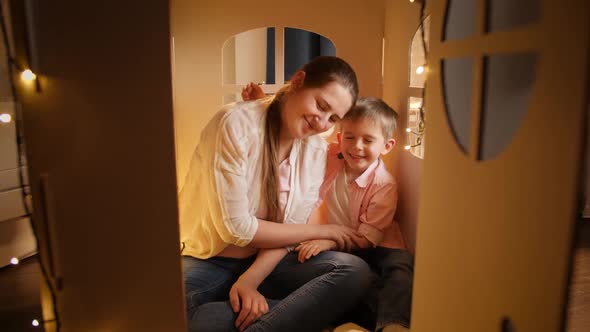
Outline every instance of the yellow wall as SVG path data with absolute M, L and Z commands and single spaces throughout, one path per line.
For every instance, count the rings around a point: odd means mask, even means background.
M 356 0 L 298 1 L 282 1 L 260 0 L 254 5 L 248 2 L 232 0 L 206 1 L 172 0 L 171 5 L 172 35 L 174 39 L 174 111 L 177 151 L 178 182 L 182 184 L 192 152 L 199 140 L 199 133 L 215 112 L 220 108 L 223 94 L 221 68 L 222 60 L 221 51 L 224 42 L 233 35 L 251 29 L 270 26 L 295 27 L 315 32 L 329 38 L 335 44 L 337 55 L 343 58 L 351 64 L 357 73 L 361 89 L 361 94 L 381 97 L 382 90 L 381 67 L 381 55 L 384 18 L 384 5 L 382 0 L 360 1 Z

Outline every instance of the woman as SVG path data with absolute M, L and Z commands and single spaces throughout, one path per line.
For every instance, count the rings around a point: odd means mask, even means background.
M 360 236 L 354 230 L 338 225 L 312 225 L 306 223 L 316 203 L 320 186 L 323 179 L 327 145 L 316 135 L 329 129 L 349 111 L 358 96 L 358 85 L 353 69 L 344 61 L 335 57 L 318 57 L 301 68 L 274 98 L 228 105 L 215 115 L 202 132 L 201 140 L 194 153 L 187 179 L 179 195 L 184 279 L 189 330 L 197 331 L 238 329 L 252 331 L 318 330 L 327 325 L 352 306 L 368 287 L 370 275 L 368 266 L 359 258 L 342 252 L 326 252 L 303 264 L 298 263 L 296 253 L 288 254 L 284 249 L 261 251 L 259 256 L 271 257 L 271 263 L 263 263 L 260 284 L 247 283 L 240 277 L 254 262 L 259 248 L 282 248 L 308 240 L 322 238 L 335 240 L 341 248 L 348 248 Z M 232 305 L 227 301 L 232 290 Z

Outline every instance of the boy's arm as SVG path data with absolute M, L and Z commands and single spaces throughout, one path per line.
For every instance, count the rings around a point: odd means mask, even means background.
M 235 326 L 242 331 L 268 311 L 268 304 L 265 298 L 256 290 L 259 286 L 288 252 L 286 248 L 278 248 L 276 249 L 261 249 L 258 254 L 254 262 L 239 278 L 232 287 L 229 294 L 230 304 L 234 312 L 240 312 L 235 322 Z
M 364 236 L 362 237 L 353 243 L 352 250 L 360 249 L 364 249 L 371 248 L 376 246 L 376 244 L 374 244 L 370 241 Z
M 342 247 L 338 245 L 338 244 L 331 240 L 319 239 L 309 241 L 305 241 L 302 243 L 313 243 L 320 244 L 320 251 L 329 250 L 336 250 L 348 252 L 352 250 L 372 247 L 373 246 L 370 241 L 366 240 L 366 236 L 358 236 L 352 237 L 349 245 Z M 311 224 L 328 224 L 327 205 L 324 201 L 318 203 L 318 206 L 314 210 L 310 216 L 308 223 Z M 300 261 L 303 261 L 301 257 L 310 256 L 300 253 Z M 300 245 L 294 250 L 299 251 L 303 247 Z M 334 245 L 330 245 L 331 242 Z
M 373 193 L 369 201 L 366 212 L 359 216 L 360 225 L 358 231 L 362 236 L 351 237 L 351 242 L 349 247 L 340 247 L 336 245 L 332 246 L 329 240 L 315 240 L 305 241 L 294 250 L 301 252 L 298 260 L 302 262 L 322 251 L 329 250 L 336 250 L 350 252 L 350 250 L 371 248 L 376 246 L 381 242 L 383 235 L 383 230 L 391 225 L 396 210 L 397 202 L 397 191 L 395 183 L 387 183 Z M 317 207 L 312 213 L 309 219 L 308 223 L 313 224 L 327 224 L 327 207 L 324 201 L 318 201 Z
M 381 241 L 383 237 L 383 231 L 392 224 L 396 209 L 397 203 L 397 191 L 395 183 L 387 183 L 373 193 L 369 201 L 366 211 L 359 216 L 360 225 L 358 230 L 364 237 L 366 241 L 363 245 L 369 245 L 365 248 L 377 246 Z
M 331 240 L 325 240 L 321 239 L 317 240 L 306 241 L 302 243 L 295 248 L 295 251 L 298 251 L 298 260 L 302 263 L 314 256 L 318 255 L 321 252 L 329 250 L 336 250 L 340 251 L 349 252 L 352 250 L 359 249 L 374 247 L 374 246 L 368 239 L 363 236 L 359 236 L 352 241 L 351 245 L 345 248 L 339 248 L 335 242 Z

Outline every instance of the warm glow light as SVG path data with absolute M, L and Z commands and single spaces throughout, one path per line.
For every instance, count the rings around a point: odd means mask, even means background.
M 36 327 L 39 326 L 39 321 L 35 319 L 32 321 L 32 325 Z
M 0 122 L 7 123 L 11 122 L 11 120 L 12 118 L 10 114 L 4 113 L 2 114 L 0 114 Z
M 419 109 L 421 107 L 421 103 L 419 102 L 413 102 L 415 103 L 410 103 L 410 109 Z
M 12 263 L 10 264 L 17 265 L 19 264 L 19 259 L 15 257 L 14 257 L 12 258 L 11 258 L 10 262 Z
M 407 145 L 403 148 L 406 150 L 410 150 L 411 149 L 411 145 Z
M 416 74 L 420 75 L 424 73 L 425 71 L 425 67 L 423 66 L 418 66 L 416 69 Z
M 416 1 L 414 0 L 408 0 L 412 3 L 414 3 Z
M 28 70 L 24 70 L 21 74 L 21 78 L 26 81 L 31 81 L 35 79 L 36 77 L 36 76 L 31 70 L 27 69 Z
M 411 132 L 411 128 L 406 128 L 406 132 L 409 133 Z

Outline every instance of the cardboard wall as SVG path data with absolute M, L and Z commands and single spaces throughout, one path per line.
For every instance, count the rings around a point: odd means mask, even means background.
M 38 93 L 33 84 L 17 81 L 23 108 L 28 157 L 35 210 L 34 217 L 41 239 L 41 254 L 55 288 L 59 277 L 63 287 L 57 291 L 57 308 L 61 317 L 61 331 L 185 331 L 182 284 L 178 239 L 178 222 L 174 152 L 170 55 L 169 10 L 167 1 L 132 2 L 106 1 L 92 3 L 66 0 L 58 2 L 35 1 L 37 14 L 34 24 L 36 51 L 32 55 L 38 62 L 37 72 L 41 89 Z M 21 43 L 17 59 L 25 67 L 30 60 Z M 44 305 L 46 319 L 52 318 L 51 302 L 45 292 Z M 51 332 L 55 326 L 50 322 L 45 329 Z

